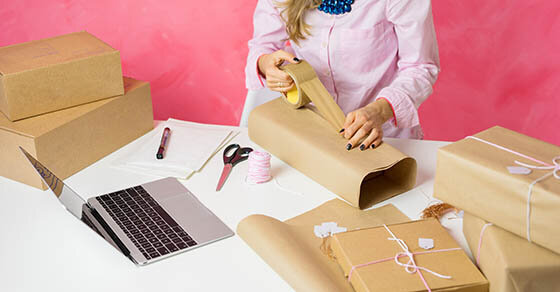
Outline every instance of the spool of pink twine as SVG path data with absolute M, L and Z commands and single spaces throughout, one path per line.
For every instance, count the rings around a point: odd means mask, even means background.
M 258 184 L 266 182 L 271 179 L 270 170 L 270 161 L 271 155 L 266 152 L 254 150 L 249 154 L 248 163 L 248 171 L 246 181 L 249 184 Z

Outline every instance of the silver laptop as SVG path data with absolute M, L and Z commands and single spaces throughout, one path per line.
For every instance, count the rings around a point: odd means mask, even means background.
M 233 236 L 234 232 L 209 210 L 186 188 L 174 178 L 166 178 L 91 198 L 87 202 L 20 146 L 21 150 L 37 171 L 45 182 L 69 212 L 82 221 L 120 251 L 137 265 L 145 265 L 218 240 Z

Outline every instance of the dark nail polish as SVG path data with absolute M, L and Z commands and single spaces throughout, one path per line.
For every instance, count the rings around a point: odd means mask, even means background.
M 343 129 L 342 129 L 338 132 L 341 133 L 345 131 L 344 127 Z
M 363 145 L 360 145 L 360 149 L 362 152 L 365 148 L 365 145 L 361 144 Z
M 346 146 L 346 149 L 349 150 L 353 147 L 352 146 L 349 142 Z
M 373 150 L 375 148 L 375 144 L 372 144 L 371 147 Z
M 300 59 L 296 57 L 295 57 L 292 59 L 296 62 L 300 62 Z

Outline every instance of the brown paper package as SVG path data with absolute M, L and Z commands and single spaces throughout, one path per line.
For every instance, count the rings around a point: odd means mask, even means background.
M 494 147 L 473 139 L 467 138 L 438 149 L 436 173 L 434 187 L 434 197 L 442 200 L 497 225 L 526 239 L 527 198 L 530 184 L 552 170 L 534 170 L 528 175 L 509 174 L 507 167 L 516 165 L 514 161 L 535 165 L 535 162 Z M 532 241 L 555 252 L 560 254 L 560 229 L 557 224 L 560 220 L 560 181 L 551 176 L 534 185 L 531 198 L 530 229 Z M 560 154 L 560 147 L 535 139 L 501 127 L 493 127 L 474 136 L 551 164 L 552 158 Z
M 322 240 L 314 235 L 314 225 L 320 225 L 324 222 L 335 222 L 340 226 L 345 227 L 349 230 L 377 226 L 385 223 L 390 224 L 408 221 L 408 218 L 392 205 L 387 205 L 379 208 L 366 211 L 361 211 L 336 198 L 308 212 L 283 222 L 264 215 L 252 215 L 242 220 L 237 227 L 237 233 L 261 258 L 297 291 L 352 291 L 352 287 L 346 280 L 336 261 L 330 259 L 320 251 Z
M 344 148 L 348 142 L 332 129 L 331 125 L 318 114 L 309 105 L 299 109 L 294 109 L 284 101 L 282 97 L 259 106 L 252 111 L 249 117 L 249 136 L 251 140 L 258 144 L 269 152 L 355 206 L 363 209 L 394 196 L 409 190 L 415 186 L 417 168 L 416 161 L 386 143 L 382 143 L 378 148 L 361 151 L 357 149 L 348 151 Z
M 466 212 L 463 221 L 463 231 L 475 260 L 479 252 L 479 267 L 490 282 L 490 292 L 522 292 L 545 291 L 560 291 L 560 256 L 544 248 L 529 242 L 525 239 L 518 236 L 494 225 L 486 228 L 483 234 L 481 248 L 478 252 L 478 246 L 482 228 L 488 222 Z
M 119 52 L 87 32 L 78 32 L 70 34 L 0 48 L 0 110 L 6 115 L 9 120 L 13 121 L 78 105 L 106 98 L 124 94 L 120 56 Z
M 153 119 L 152 106 L 149 83 L 124 77 L 125 91 L 124 95 L 66 109 L 14 122 L 10 121 L 0 112 L 0 175 L 37 188 L 47 188 L 17 146 L 21 146 L 46 165 L 63 180 L 144 134 L 153 128 Z
M 468 257 L 462 249 L 414 255 L 415 264 L 441 274 L 451 276 L 451 279 L 439 278 L 423 270 L 422 274 L 432 291 L 481 291 L 488 291 L 488 282 Z M 331 247 L 335 256 L 346 276 L 348 275 L 353 266 L 384 259 L 393 258 L 398 253 L 403 251 L 396 241 L 387 239 L 392 235 L 383 227 L 376 227 L 335 234 L 332 239 Z M 392 259 L 387 261 L 361 267 L 354 270 L 350 279 L 352 285 L 356 291 L 428 291 L 417 273 L 408 273 L 404 267 L 397 265 Z M 426 251 L 418 246 L 419 238 L 429 238 L 434 240 L 434 246 L 432 250 L 458 248 L 458 245 L 436 219 L 430 219 L 401 223 L 387 226 L 391 232 L 398 238 L 403 240 L 412 253 Z M 409 257 L 401 257 L 400 262 L 407 263 Z

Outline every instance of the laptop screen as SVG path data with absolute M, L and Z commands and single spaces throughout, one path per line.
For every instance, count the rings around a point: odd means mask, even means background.
M 85 203 L 85 200 L 70 188 L 64 184 L 62 180 L 57 177 L 48 169 L 44 166 L 25 150 L 21 146 L 20 149 L 30 162 L 41 177 L 42 179 L 49 188 L 58 198 L 60 202 L 64 205 L 66 209 L 76 217 L 81 220 L 82 216 L 82 207 Z

